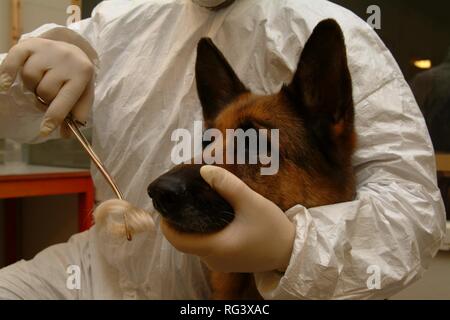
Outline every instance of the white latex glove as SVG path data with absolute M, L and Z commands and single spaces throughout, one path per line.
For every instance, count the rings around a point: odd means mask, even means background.
M 7 90 L 13 83 L 20 71 L 24 85 L 27 89 L 33 92 L 45 102 L 37 101 L 37 106 L 46 111 L 40 129 L 41 136 L 47 136 L 59 126 L 70 112 L 75 119 L 83 123 L 87 120 L 94 97 L 94 65 L 85 52 L 76 46 L 65 42 L 49 40 L 42 38 L 30 38 L 20 42 L 11 49 L 0 67 L 0 90 Z M 69 131 L 64 124 L 61 128 L 61 134 L 67 138 Z
M 231 204 L 235 211 L 235 219 L 224 229 L 216 233 L 208 234 L 190 234 L 177 231 L 163 220 L 161 224 L 162 231 L 168 240 L 174 247 L 183 252 L 199 256 L 211 270 L 222 272 L 262 272 L 276 270 L 284 271 L 289 264 L 295 236 L 295 226 L 288 219 L 282 210 L 272 202 L 250 189 L 245 183 L 225 169 L 213 166 L 203 166 L 200 172 L 204 180 L 226 200 Z

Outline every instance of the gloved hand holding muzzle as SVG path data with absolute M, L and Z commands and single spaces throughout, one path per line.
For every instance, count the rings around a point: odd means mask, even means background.
M 219 232 L 208 234 L 196 234 L 179 232 L 162 220 L 161 225 L 162 230 L 167 239 L 174 247 L 183 252 L 199 256 L 211 270 L 222 272 L 262 272 L 276 270 L 285 270 L 289 264 L 295 237 L 295 227 L 282 210 L 272 202 L 252 190 L 242 181 L 234 175 L 223 168 L 212 166 L 203 166 L 200 171 L 203 179 L 225 199 L 231 204 L 235 212 L 235 218 L 228 226 Z
M 35 94 L 37 98 L 36 105 L 46 112 L 40 128 L 41 136 L 47 136 L 63 123 L 66 116 L 70 113 L 77 120 L 83 123 L 87 120 L 94 97 L 94 65 L 83 50 L 76 46 L 65 42 L 39 38 L 30 38 L 20 42 L 11 49 L 0 67 L 0 79 L 2 90 L 7 90 L 13 83 L 19 73 L 26 88 Z M 70 135 L 68 129 L 64 124 L 61 128 L 61 135 L 65 137 Z

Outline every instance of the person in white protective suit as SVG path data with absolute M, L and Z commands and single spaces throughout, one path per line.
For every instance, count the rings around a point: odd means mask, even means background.
M 115 177 L 127 200 L 140 208 L 153 210 L 146 190 L 149 183 L 172 166 L 170 133 L 177 128 L 192 129 L 194 121 L 203 119 L 196 91 L 194 66 L 197 42 L 203 37 L 210 37 L 222 51 L 245 84 L 254 92 L 264 94 L 277 92 L 283 83 L 288 83 L 295 70 L 299 56 L 314 27 L 323 19 L 333 18 L 341 25 L 346 39 L 349 65 L 353 80 L 356 122 L 359 143 L 354 159 L 357 182 L 357 196 L 352 202 L 308 209 L 299 204 L 282 215 L 276 214 L 281 210 L 249 189 L 240 186 L 241 193 L 232 192 L 240 180 L 219 170 L 207 169 L 206 178 L 235 205 L 241 204 L 241 214 L 249 215 L 254 207 L 270 219 L 256 219 L 249 228 L 267 228 L 267 222 L 273 226 L 271 237 L 253 232 L 254 241 L 268 248 L 264 254 L 273 254 L 269 240 L 289 248 L 289 255 L 279 258 L 285 262 L 254 273 L 259 292 L 265 299 L 380 299 L 387 298 L 419 279 L 440 247 L 445 227 L 444 208 L 436 183 L 434 154 L 424 120 L 409 88 L 392 56 L 371 28 L 352 13 L 330 2 L 319 0 L 284 0 L 189 1 L 184 0 L 141 1 L 112 0 L 101 3 L 90 18 L 66 28 L 48 24 L 27 35 L 3 60 L 0 76 L 4 84 L 0 93 L 0 136 L 31 142 L 41 141 L 43 136 L 58 137 L 60 124 L 69 111 L 79 120 L 93 127 L 94 148 Z M 30 261 L 22 261 L 0 270 L 0 298 L 99 299 L 204 299 L 210 295 L 206 268 L 200 257 L 179 252 L 165 238 L 159 227 L 160 217 L 154 216 L 156 226 L 153 232 L 136 235 L 133 241 L 107 239 L 105 233 L 94 225 L 89 231 L 73 236 L 67 243 L 49 247 Z M 98 202 L 115 197 L 99 172 L 92 168 Z M 67 286 L 69 265 L 80 267 L 80 289 Z M 51 105 L 44 115 L 35 94 Z M 212 264 L 217 270 L 222 270 L 219 259 Z M 282 232 L 293 237 L 284 243 Z M 264 260 L 253 253 L 251 258 Z

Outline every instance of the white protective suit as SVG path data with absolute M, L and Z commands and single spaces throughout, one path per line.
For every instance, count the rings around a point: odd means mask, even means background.
M 152 205 L 146 190 L 151 181 L 172 166 L 170 134 L 177 128 L 193 129 L 193 121 L 202 119 L 200 104 L 196 92 L 194 66 L 197 42 L 202 37 L 209 36 L 223 52 L 244 83 L 254 92 L 265 94 L 277 92 L 283 83 L 290 81 L 305 43 L 316 25 L 325 18 L 335 18 L 341 26 L 346 37 L 349 65 L 353 80 L 357 130 L 359 142 L 354 161 L 357 178 L 357 196 L 353 202 L 308 209 L 299 204 L 286 213 L 296 226 L 297 233 L 290 264 L 285 273 L 269 272 L 255 275 L 260 293 L 267 299 L 387 298 L 419 278 L 440 246 L 445 227 L 444 209 L 436 181 L 433 150 L 424 120 L 395 60 L 371 28 L 352 13 L 332 3 L 320 0 L 239 0 L 227 8 L 213 12 L 185 0 L 138 1 L 113 0 L 104 2 L 96 8 L 92 18 L 69 27 L 80 34 L 70 40 L 79 45 L 88 41 L 98 54 L 98 70 L 95 102 L 93 108 L 93 145 L 119 184 L 129 202 L 149 211 Z M 103 232 L 94 227 L 89 231 L 73 236 L 69 242 L 46 249 L 29 262 L 22 261 L 0 271 L 0 298 L 173 298 L 207 298 L 210 291 L 205 271 L 198 258 L 177 252 L 164 238 L 159 228 L 149 235 L 138 235 L 130 244 L 124 239 L 114 241 L 106 239 Z M 34 109 L 35 98 L 17 83 L 9 92 L 0 96 L 0 136 L 31 141 L 38 135 L 42 113 Z M 97 189 L 97 200 L 103 201 L 114 197 L 98 171 L 94 167 L 92 171 Z M 66 287 L 68 265 L 81 267 L 81 290 L 71 290 Z M 55 25 L 45 26 L 28 36 L 37 36 Z M 60 29 L 61 33 L 70 34 L 69 29 Z

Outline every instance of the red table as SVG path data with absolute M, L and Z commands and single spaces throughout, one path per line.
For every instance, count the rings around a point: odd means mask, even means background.
M 94 188 L 89 170 L 23 165 L 0 165 L 0 199 L 5 199 L 5 231 L 4 229 L 6 262 L 8 264 L 15 262 L 18 258 L 17 237 L 17 228 L 16 221 L 20 203 L 19 199 L 27 197 L 74 194 L 78 194 L 78 202 L 79 206 L 78 213 L 79 232 L 84 231 L 92 225 L 91 214 L 94 204 Z

